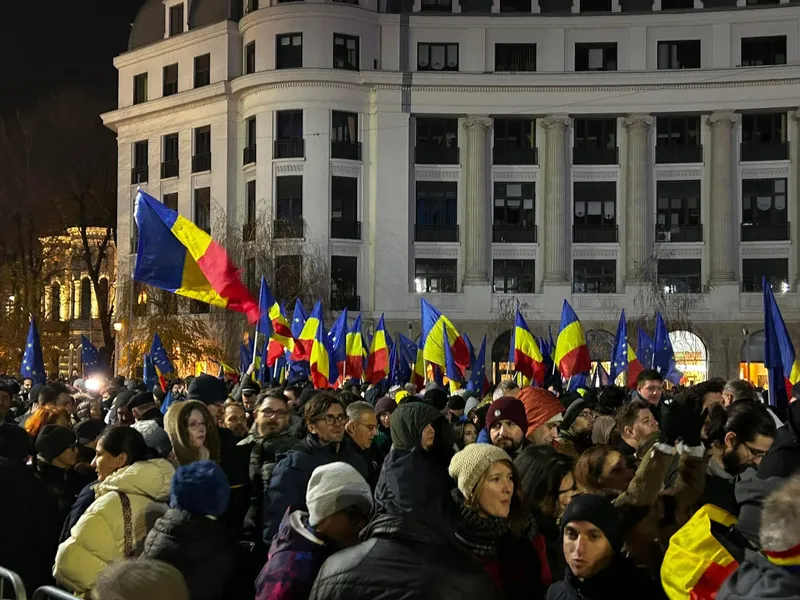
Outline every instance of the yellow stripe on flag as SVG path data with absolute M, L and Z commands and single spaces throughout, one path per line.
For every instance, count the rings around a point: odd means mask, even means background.
M 574 350 L 586 344 L 584 333 L 580 322 L 576 321 L 568 325 L 559 333 L 556 345 L 556 351 L 554 359 L 558 365 L 565 356 Z

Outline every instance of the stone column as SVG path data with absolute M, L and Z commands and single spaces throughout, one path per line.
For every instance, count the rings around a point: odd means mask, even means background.
M 709 231 L 710 253 L 710 282 L 718 284 L 731 284 L 736 282 L 736 265 L 737 259 L 732 229 L 732 219 L 739 221 L 740 210 L 736 205 L 733 184 L 733 127 L 739 116 L 732 112 L 715 112 L 709 116 L 708 121 L 711 127 L 711 153 Z
M 647 229 L 654 221 L 647 217 L 651 209 L 648 199 L 648 173 L 652 162 L 649 149 L 649 131 L 654 119 L 649 115 L 630 115 L 623 120 L 627 131 L 627 146 L 625 212 L 626 283 L 637 283 L 644 279 L 642 268 L 649 255 L 647 242 L 649 238 Z
M 466 131 L 465 192 L 465 285 L 489 285 L 487 264 L 487 239 L 488 184 L 487 177 L 488 167 L 486 158 L 487 134 L 492 120 L 486 116 L 467 116 L 462 124 Z
M 543 283 L 552 284 L 567 283 L 567 259 L 570 245 L 565 236 L 567 220 L 566 205 L 566 133 L 570 120 L 568 116 L 547 116 L 542 120 L 545 131 L 545 145 L 543 198 L 544 268 Z

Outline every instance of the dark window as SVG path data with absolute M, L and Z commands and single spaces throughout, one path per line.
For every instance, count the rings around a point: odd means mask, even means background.
M 535 261 L 531 260 L 493 260 L 493 293 L 534 293 Z
M 244 14 L 248 14 L 259 9 L 259 0 L 244 0 Z
M 500 12 L 517 12 L 530 13 L 532 8 L 531 4 L 531 0 L 500 0 Z
M 210 66 L 210 54 L 206 54 L 195 57 L 194 62 L 194 88 L 198 88 L 206 86 L 210 84 L 211 67 Z
M 358 294 L 358 288 L 357 284 L 358 276 L 358 259 L 355 257 L 337 256 L 331 256 L 331 294 L 332 306 L 341 308 L 333 308 L 333 310 L 339 310 L 345 306 L 353 304 L 353 300 Z
M 700 40 L 679 40 L 677 41 L 664 41 L 658 42 L 657 51 L 658 60 L 657 64 L 657 68 L 661 70 L 674 69 L 701 68 L 701 44 Z
M 456 293 L 457 268 L 457 259 L 415 259 L 415 291 L 419 293 Z
M 788 272 L 788 259 L 772 258 L 766 259 L 742 259 L 742 292 L 763 292 L 762 276 L 766 276 L 767 281 L 770 287 L 774 292 L 783 293 L 790 291 Z
M 701 259 L 663 259 L 658 261 L 658 287 L 666 293 L 701 293 Z
M 332 176 L 332 197 L 331 220 L 336 221 L 353 222 L 357 221 L 358 187 L 358 178 L 352 177 L 348 177 Z
M 276 178 L 277 216 L 278 220 L 291 221 L 303 220 L 303 180 L 302 176 L 296 176 L 282 176 Z
M 172 193 L 164 194 L 162 199 L 165 206 L 171 210 L 178 212 L 178 192 Z
M 786 36 L 772 36 L 768 37 L 758 37 L 742 38 L 741 43 L 741 66 L 757 66 L 782 65 L 787 63 L 787 40 Z
M 245 119 L 245 146 L 243 156 L 243 164 L 246 165 L 256 163 L 257 133 L 257 124 L 255 115 Z
M 51 287 L 51 320 L 56 322 L 60 321 L 61 309 L 61 288 L 58 283 L 54 283 Z
M 177 303 L 178 296 L 171 292 L 164 290 L 158 290 L 156 293 L 158 294 L 156 302 L 160 312 L 163 315 L 175 315 L 178 311 L 178 301 Z
M 91 286 L 91 281 L 87 278 L 82 278 L 80 286 L 80 319 L 86 320 L 91 318 L 92 301 Z
M 359 38 L 355 36 L 351 36 L 335 33 L 333 37 L 333 67 L 338 69 L 359 70 L 360 66 L 359 51 Z
M 200 188 L 194 190 L 194 222 L 198 227 L 207 233 L 211 234 L 211 206 L 210 187 Z
M 747 144 L 779 144 L 787 142 L 787 114 L 782 112 L 780 113 L 746 113 L 742 114 L 742 143 Z
M 163 96 L 170 96 L 178 93 L 178 63 L 163 67 Z
M 594 294 L 611 294 L 616 293 L 616 260 L 575 260 L 573 264 L 573 293 Z
M 246 223 L 249 225 L 254 226 L 257 220 L 256 189 L 256 180 L 251 180 L 246 182 Z
M 244 74 L 250 74 L 255 73 L 256 69 L 256 42 L 255 41 L 248 43 L 245 47 L 245 55 L 244 59 L 245 67 Z
M 204 126 L 194 129 L 194 150 L 192 172 L 199 172 L 211 169 L 211 126 Z
M 692 181 L 657 181 L 657 189 L 656 242 L 687 242 L 702 241 L 702 230 L 700 204 L 701 184 L 699 180 Z
M 602 227 L 614 227 L 616 223 L 616 182 L 575 182 L 574 187 L 574 214 L 573 223 L 575 227 L 597 228 Z
M 418 43 L 418 50 L 417 54 L 419 71 L 458 71 L 459 62 L 458 51 L 458 44 L 446 43 Z
M 169 8 L 169 35 L 173 36 L 184 32 L 184 5 L 182 2 Z
M 534 184 L 530 182 L 520 183 L 506 183 L 494 182 L 493 230 L 493 242 L 536 242 Z
M 702 146 L 700 142 L 700 116 L 658 116 L 656 120 L 656 163 L 687 163 L 702 162 Z
M 142 73 L 134 76 L 133 87 L 133 105 L 144 103 L 148 100 L 148 73 Z
M 358 114 L 354 113 L 337 111 L 332 111 L 332 126 L 331 139 L 335 142 L 358 142 Z
M 615 118 L 586 118 L 574 120 L 574 131 L 573 164 L 618 164 L 617 125 Z
M 535 132 L 536 128 L 535 119 L 510 118 L 495 118 L 493 130 L 494 139 L 493 152 L 493 164 L 536 164 Z
M 415 120 L 416 151 L 415 160 L 416 164 L 458 164 L 459 159 L 458 138 L 458 118 L 418 117 Z
M 580 0 L 580 12 L 584 13 L 589 12 L 612 12 L 612 5 L 611 0 Z
M 302 68 L 303 64 L 303 48 L 302 33 L 290 33 L 276 36 L 276 69 Z
M 617 71 L 617 43 L 575 43 L 575 71 Z
M 417 181 L 416 186 L 416 224 L 437 227 L 451 227 L 457 225 L 457 182 Z
M 495 44 L 495 71 L 500 72 L 532 72 L 536 71 L 536 44 L 530 43 L 506 44 Z
M 276 116 L 277 134 L 275 139 L 282 140 L 303 139 L 303 110 L 286 110 L 284 111 L 277 111 Z
M 742 181 L 742 223 L 754 226 L 778 226 L 787 224 L 787 179 L 782 178 L 778 179 L 751 179 Z
M 149 145 L 147 140 L 134 142 L 133 151 L 132 184 L 137 184 L 146 183 L 149 178 L 148 158 L 149 150 Z
M 163 145 L 162 168 L 161 176 L 164 178 L 179 177 L 179 133 L 174 133 L 163 136 L 162 141 Z
M 420 10 L 423 12 L 452 12 L 452 0 L 421 0 Z
M 274 261 L 274 283 L 273 288 L 275 293 L 275 297 L 290 302 L 301 295 L 303 291 L 303 265 L 302 256 L 296 255 L 284 255 L 282 256 L 277 256 Z

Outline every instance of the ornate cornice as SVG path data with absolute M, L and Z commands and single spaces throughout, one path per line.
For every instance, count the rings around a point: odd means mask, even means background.
M 758 179 L 781 178 L 788 178 L 790 170 L 788 163 L 785 165 L 775 167 L 757 166 L 744 166 L 740 167 L 741 179 Z
M 496 167 L 494 167 L 492 176 L 494 181 L 529 181 L 533 182 L 537 181 L 538 175 L 538 169 L 534 170 L 507 170 Z
M 619 174 L 619 168 L 609 169 L 611 170 L 587 170 L 576 167 L 573 167 L 572 176 L 572 181 L 616 181 Z
M 492 257 L 495 259 L 536 259 L 538 254 L 538 245 L 534 244 L 492 244 Z
M 415 258 L 449 258 L 458 259 L 460 247 L 458 243 L 425 243 L 415 242 L 414 254 Z
M 276 175 L 295 174 L 302 174 L 304 171 L 304 162 L 285 162 L 275 161 L 273 167 Z
M 333 176 L 359 177 L 361 174 L 361 167 L 349 165 L 339 164 L 332 162 L 331 165 L 331 172 Z
M 741 254 L 742 258 L 789 258 L 791 249 L 789 245 L 775 246 L 769 246 L 753 247 L 749 245 L 741 245 Z
M 360 242 L 352 242 L 330 241 L 330 247 L 331 255 L 350 256 L 360 256 Z
M 603 258 L 608 259 L 616 259 L 618 255 L 618 247 L 610 248 L 586 247 L 586 248 L 575 245 L 572 250 L 572 255 L 573 259 L 599 259 Z
M 696 179 L 702 179 L 702 168 L 687 168 L 683 167 L 674 169 L 657 166 L 655 172 L 656 180 L 673 180 Z
M 415 180 L 440 181 L 458 181 L 460 176 L 460 168 L 435 168 L 415 167 Z

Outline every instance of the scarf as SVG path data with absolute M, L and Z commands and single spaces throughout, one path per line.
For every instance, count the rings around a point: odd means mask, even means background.
M 766 558 L 773 564 L 781 567 L 792 573 L 800 575 L 800 544 L 784 551 L 765 551 Z
M 470 550 L 472 554 L 480 558 L 496 558 L 498 554 L 498 540 L 510 532 L 509 520 L 491 516 L 483 517 L 460 502 L 461 513 L 455 537 Z

